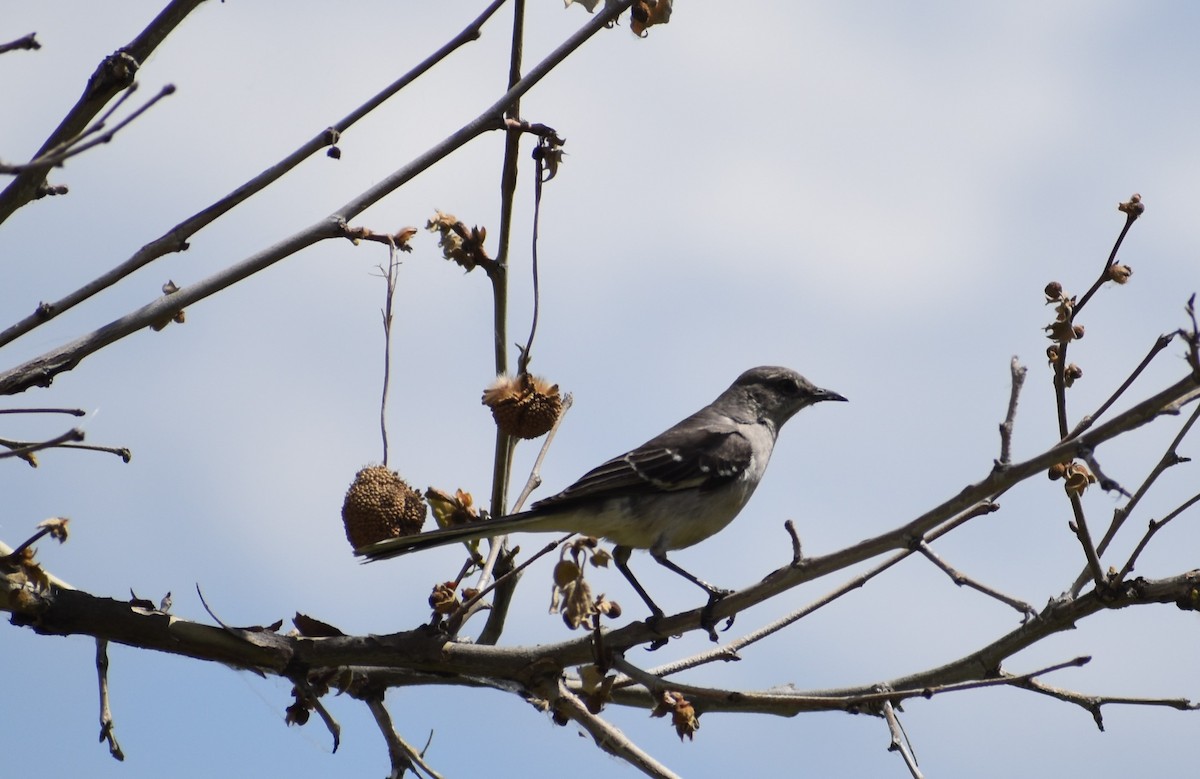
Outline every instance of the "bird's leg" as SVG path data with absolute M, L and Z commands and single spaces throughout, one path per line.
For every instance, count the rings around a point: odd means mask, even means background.
M 651 598 L 634 576 L 628 566 L 628 561 L 632 552 L 632 548 L 626 546 L 616 545 L 613 550 L 613 558 L 617 568 L 627 580 L 649 608 L 652 613 L 652 624 L 663 617 L 664 613 Z
M 655 561 L 683 577 L 703 589 L 709 596 L 708 602 L 701 612 L 701 626 L 707 631 L 710 638 L 715 643 L 718 639 L 714 628 L 713 609 L 717 602 L 735 591 L 717 587 L 700 579 L 668 559 L 665 552 L 651 549 L 651 554 Z M 728 622 L 725 629 L 729 628 L 733 622 L 732 616 Z
M 735 591 L 717 587 L 697 577 L 668 559 L 666 553 L 651 549 L 650 553 L 656 562 L 683 577 L 704 590 L 709 595 L 710 601 L 715 602 L 733 593 Z

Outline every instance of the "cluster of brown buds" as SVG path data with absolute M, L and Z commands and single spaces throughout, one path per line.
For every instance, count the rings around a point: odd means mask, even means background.
M 484 244 L 486 237 L 486 228 L 476 226 L 468 229 L 465 224 L 452 215 L 437 210 L 434 217 L 427 222 L 426 229 L 439 234 L 439 245 L 442 249 L 444 258 L 453 261 L 469 272 L 479 265 L 488 265 L 493 262 L 484 249 Z
M 1055 306 L 1055 321 L 1044 328 L 1048 336 L 1054 343 L 1048 347 L 1046 353 L 1049 364 L 1053 367 L 1057 365 L 1064 346 L 1072 340 L 1081 339 L 1085 333 L 1085 328 L 1072 322 L 1076 300 L 1075 296 L 1067 296 L 1059 282 L 1053 281 L 1045 286 L 1046 303 Z M 1084 374 L 1078 365 L 1071 363 L 1063 368 L 1064 384 L 1069 387 Z
M 1045 286 L 1045 291 L 1047 305 L 1054 304 L 1056 317 L 1052 323 L 1044 328 L 1047 332 L 1047 337 L 1057 344 L 1064 344 L 1077 339 L 1081 339 L 1084 335 L 1084 329 L 1082 325 L 1074 325 L 1072 321 L 1076 300 L 1076 296 L 1067 296 L 1059 282 L 1053 281 Z
M 1096 483 L 1097 479 L 1085 464 L 1073 461 L 1057 463 L 1050 467 L 1048 477 L 1052 480 L 1064 479 L 1064 490 L 1070 495 L 1081 496 L 1090 484 Z
M 663 717 L 670 714 L 676 731 L 681 741 L 685 736 L 690 740 L 694 739 L 694 733 L 699 727 L 698 717 L 693 706 L 681 693 L 673 691 L 663 691 L 660 696 L 650 717 Z
M 618 603 L 607 600 L 603 593 L 593 598 L 584 573 L 587 564 L 597 567 L 606 567 L 611 557 L 607 551 L 600 547 L 597 539 L 590 537 L 580 537 L 563 547 L 553 573 L 552 600 L 549 613 L 561 613 L 564 623 L 573 630 L 583 626 L 589 629 L 597 629 L 601 615 L 619 619 L 622 612 Z
M 465 603 L 478 595 L 479 591 L 474 588 L 463 588 L 461 600 L 456 591 L 459 582 L 448 581 L 434 585 L 428 600 L 430 606 L 433 611 L 435 619 L 453 614 Z

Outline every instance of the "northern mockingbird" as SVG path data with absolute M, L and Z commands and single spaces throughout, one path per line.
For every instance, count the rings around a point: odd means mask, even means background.
M 667 558 L 667 551 L 689 547 L 719 532 L 738 515 L 763 477 L 780 428 L 801 409 L 821 401 L 846 401 L 840 394 L 817 387 L 796 372 L 782 367 L 764 366 L 747 370 L 709 405 L 640 446 L 593 469 L 563 491 L 534 503 L 527 511 L 495 519 L 386 540 L 355 550 L 370 560 L 380 560 L 455 542 L 464 542 L 516 532 L 571 532 L 603 537 L 615 543 L 614 559 L 618 568 L 657 618 L 664 614 L 630 572 L 628 562 L 632 549 L 647 549 L 656 561 L 705 590 L 711 603 L 729 593 L 690 574 Z

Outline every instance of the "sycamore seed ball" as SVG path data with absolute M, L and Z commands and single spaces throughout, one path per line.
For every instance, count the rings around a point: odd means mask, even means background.
M 368 466 L 359 471 L 346 494 L 342 510 L 343 521 L 349 543 L 356 549 L 387 539 L 419 532 L 425 520 L 427 507 L 420 494 L 400 478 L 398 474 L 384 466 Z

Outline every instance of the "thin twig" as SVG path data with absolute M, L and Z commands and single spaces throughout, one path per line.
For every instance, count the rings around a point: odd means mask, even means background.
M 68 442 L 76 442 L 84 440 L 85 434 L 81 428 L 72 428 L 64 433 L 46 441 L 34 443 L 0 440 L 0 445 L 7 447 L 10 451 L 0 452 L 0 459 L 11 457 L 21 457 L 27 459 L 28 455 L 44 449 L 61 446 Z
M 887 683 L 875 685 L 867 692 L 837 690 L 800 693 L 774 690 L 762 691 L 738 691 L 665 681 L 653 672 L 640 669 L 622 655 L 616 654 L 611 657 L 613 667 L 641 686 L 628 691 L 634 695 L 648 692 L 652 695 L 664 690 L 677 691 L 688 699 L 698 712 L 707 710 L 756 712 L 790 716 L 802 711 L 825 711 L 836 710 L 877 713 L 884 703 L 890 702 L 894 705 L 905 700 L 1000 686 L 1021 687 L 1028 680 L 1067 668 L 1084 666 L 1092 659 L 1088 656 L 1081 656 L 1022 674 L 1001 673 L 994 677 L 918 687 L 894 687 Z
M 460 626 L 469 616 L 473 607 L 495 588 L 502 585 L 506 579 L 519 576 L 522 571 L 538 559 L 552 551 L 561 544 L 570 539 L 573 534 L 569 534 L 561 538 L 548 543 L 540 550 L 532 555 L 520 564 L 509 570 L 461 604 L 447 620 L 447 631 L 452 634 L 456 633 Z
M 1055 393 L 1055 404 L 1059 439 L 1065 439 L 1068 434 L 1068 420 L 1066 400 L 1066 393 L 1065 372 L 1067 365 L 1067 355 L 1070 341 L 1064 340 L 1057 343 L 1057 357 L 1053 363 L 1053 385 Z
M 618 729 L 588 710 L 586 704 L 568 689 L 562 678 L 556 678 L 556 687 L 546 686 L 545 697 L 557 715 L 575 722 L 587 732 L 601 749 L 628 763 L 648 776 L 664 779 L 677 779 L 677 775 L 635 744 Z
M 1083 549 L 1092 580 L 1097 588 L 1105 587 L 1104 573 L 1095 547 L 1093 543 L 1079 495 L 1074 492 L 1069 492 L 1068 495 L 1074 517 L 1071 527 Z M 1073 591 L 1071 595 L 1077 595 L 1078 591 Z
M 86 415 L 87 412 L 81 409 L 59 408 L 17 408 L 13 409 L 0 409 L 0 415 L 9 414 L 64 414 L 78 417 Z
M 1100 273 L 1087 292 L 1072 305 L 1067 327 L 1073 325 L 1080 311 L 1103 284 L 1110 280 L 1109 270 L 1114 263 L 1119 249 L 1132 224 L 1144 210 L 1140 203 L 1140 196 L 1134 195 L 1130 202 L 1138 208 L 1131 207 L 1126 209 L 1122 203 L 1122 209 L 1126 214 L 1126 220 Z M 1058 355 L 1054 363 L 1054 384 L 1059 433 L 1060 440 L 1069 437 L 1066 402 L 1066 387 L 1065 372 L 1068 364 L 1067 359 L 1069 340 L 1065 339 L 1058 343 Z
M 36 50 L 41 48 L 41 44 L 36 39 L 36 33 L 31 33 L 22 37 L 4 44 L 0 44 L 0 54 L 16 50 Z
M 912 777 L 916 779 L 923 779 L 923 773 L 919 770 L 916 758 L 906 733 L 896 714 L 894 707 L 890 701 L 884 701 L 881 708 L 884 717 L 888 725 L 890 737 L 888 750 L 898 752 L 901 756 Z
M 418 768 L 433 779 L 442 779 L 441 775 L 430 767 L 424 760 L 421 754 L 405 741 L 397 732 L 381 695 L 367 697 L 363 699 L 374 718 L 386 742 L 392 769 L 388 779 L 400 779 L 408 769 L 416 773 Z
M 1200 406 L 1199 404 L 1178 432 L 1159 460 L 1145 479 L 1125 505 L 1114 510 L 1113 518 L 1103 538 L 1097 546 L 1097 554 L 1102 555 L 1106 552 L 1111 542 L 1128 517 L 1157 480 L 1159 476 L 1172 466 L 1188 461 L 1188 458 L 1182 457 L 1178 454 L 1178 447 L 1200 417 Z M 1078 592 L 1089 575 L 1089 570 L 1086 566 L 1080 573 L 1072 586 L 1071 591 Z
M 794 523 L 791 519 L 785 520 L 784 527 L 790 538 L 792 546 L 792 567 L 798 567 L 802 564 L 803 560 L 802 544 Z
M 1160 521 L 1150 521 L 1146 532 L 1117 576 L 1115 581 L 1120 582 L 1133 570 L 1137 559 L 1158 530 L 1195 504 L 1200 501 L 1200 494 L 1196 494 L 1168 514 Z
M 981 583 L 962 573 L 948 563 L 931 548 L 923 539 L 918 545 L 917 549 L 931 562 L 948 575 L 956 585 L 970 587 L 1009 606 L 1023 614 L 1023 621 L 1036 616 L 1037 611 L 1032 605 L 1013 597 L 1009 596 Z
M 1110 267 L 1115 263 L 1117 254 L 1124 240 L 1132 225 L 1144 211 L 1144 207 L 1139 209 L 1130 209 L 1126 211 L 1126 220 L 1114 244 L 1099 276 L 1089 289 L 1073 307 L 1072 320 L 1104 283 L 1110 280 L 1108 273 Z M 1134 194 L 1132 202 L 1140 204 L 1140 196 Z
M 573 396 L 569 393 L 562 398 L 563 403 L 561 412 L 544 438 L 538 454 L 534 462 L 525 486 L 513 505 L 513 513 L 520 512 L 528 496 L 541 484 L 540 469 L 555 436 L 573 402 Z M 476 585 L 482 587 L 490 576 L 503 544 L 499 543 L 493 543 L 490 548 L 479 578 Z
M 107 655 L 108 640 L 100 638 L 96 638 L 96 665 L 99 691 L 100 718 L 100 734 L 99 739 L 108 743 L 110 755 L 118 761 L 123 761 L 125 756 L 115 736 L 115 726 L 110 707 L 108 684 L 108 675 L 109 661 Z
M 573 396 L 569 393 L 562 397 L 562 410 L 543 440 L 542 445 L 535 460 L 525 486 L 513 505 L 513 513 L 518 513 L 522 508 L 526 499 L 541 483 L 540 470 L 549 448 L 556 434 L 573 402 Z M 481 571 L 477 586 L 482 586 L 489 578 L 503 544 L 494 542 L 489 550 L 489 554 Z
M 333 738 L 332 752 L 336 753 L 340 745 L 341 726 L 326 708 L 307 680 L 303 675 L 296 675 L 290 679 L 302 693 L 307 701 L 318 714 Z
M 1006 466 L 1011 463 L 1011 442 L 1015 417 L 1019 398 L 1027 373 L 1027 368 L 1021 365 L 1015 355 L 1010 362 L 1011 384 L 1010 395 L 1005 421 L 999 427 L 1001 442 L 1000 456 L 997 465 Z
M 543 174 L 545 163 L 543 156 L 535 153 L 534 208 L 533 212 L 531 246 L 532 312 L 530 330 L 526 344 L 519 357 L 519 373 L 526 373 L 532 357 L 532 347 L 538 326 L 540 307 L 540 293 L 538 251 L 539 238 L 540 210 L 544 180 Z
M 1172 341 L 1176 333 L 1171 333 L 1160 335 L 1148 353 L 1130 375 L 1120 386 L 1093 414 L 1085 416 L 1079 421 L 1067 437 L 1068 439 L 1076 437 L 1088 428 L 1108 410 L 1135 381 L 1155 357 L 1159 353 Z
M 541 483 L 541 467 L 548 452 L 549 448 L 567 413 L 573 404 L 573 394 L 567 393 L 562 398 L 562 408 L 559 415 L 546 435 L 542 445 L 531 469 L 530 475 L 522 491 L 513 505 L 513 512 L 519 512 L 530 495 Z
M 1183 711 L 1200 710 L 1200 704 L 1193 703 L 1186 699 L 1172 699 L 1102 696 L 1091 696 L 1045 684 L 1034 678 L 1030 678 L 1015 684 L 1016 687 L 1040 693 L 1064 702 L 1072 703 L 1083 708 L 1091 714 L 1099 730 L 1104 731 L 1101 706 L 1111 704 L 1118 704 L 1165 707 Z
M 39 523 L 35 533 L 14 549 L 9 551 L 5 551 L 6 547 L 0 543 L 0 562 L 13 561 L 18 560 L 26 550 L 39 540 L 47 535 L 53 534 L 62 544 L 66 539 L 65 527 L 69 519 L 61 517 L 53 517 Z
M 8 165 L 0 164 L 0 174 L 14 174 L 37 168 L 49 168 L 59 166 L 68 159 L 97 146 L 111 142 L 118 132 L 135 120 L 161 100 L 175 92 L 175 87 L 169 84 L 162 87 L 158 93 L 107 132 L 100 133 L 107 119 L 136 88 L 136 83 L 130 86 L 114 106 L 96 123 L 84 130 L 78 135 L 65 141 L 54 148 L 36 157 L 28 163 L 20 165 Z M 96 136 L 90 140 L 84 141 L 88 136 Z

